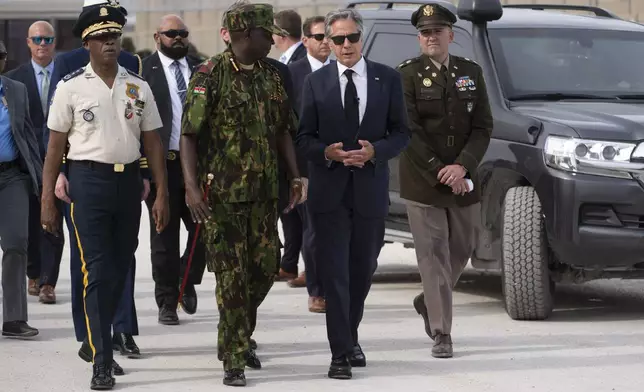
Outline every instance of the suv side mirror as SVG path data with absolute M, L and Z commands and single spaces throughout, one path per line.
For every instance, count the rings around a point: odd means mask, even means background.
M 469 21 L 475 24 L 488 22 L 500 19 L 503 14 L 503 9 L 500 0 L 460 0 L 458 5 L 457 12 L 458 18 Z

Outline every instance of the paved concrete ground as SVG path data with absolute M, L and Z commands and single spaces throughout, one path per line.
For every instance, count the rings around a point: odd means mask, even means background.
M 249 387 L 259 391 L 420 391 L 424 392 L 491 391 L 566 391 L 641 391 L 644 384 L 644 290 L 640 281 L 607 281 L 579 286 L 557 288 L 557 311 L 548 322 L 516 322 L 509 319 L 503 310 L 500 298 L 500 278 L 485 276 L 468 271 L 460 282 L 454 299 L 455 315 L 454 330 L 455 358 L 448 360 L 433 359 L 430 355 L 431 344 L 424 333 L 421 321 L 411 306 L 411 300 L 420 289 L 420 283 L 375 283 L 368 300 L 361 330 L 361 343 L 368 358 L 368 368 L 354 370 L 354 379 L 350 381 L 328 380 L 325 375 L 330 358 L 323 317 L 307 311 L 305 289 L 290 289 L 283 283 L 277 283 L 260 310 L 257 339 L 264 370 L 247 372 Z M 127 374 L 117 378 L 117 391 L 200 391 L 225 390 L 221 383 L 222 370 L 215 353 L 217 313 L 214 298 L 214 277 L 208 273 L 199 289 L 199 311 L 194 317 L 180 313 L 182 326 L 162 326 L 158 324 L 149 261 L 148 227 L 144 222 L 141 231 L 138 260 L 136 297 L 141 333 L 137 341 L 146 358 L 135 360 L 117 357 Z M 0 340 L 0 392 L 60 392 L 89 390 L 90 367 L 78 358 L 70 313 L 69 264 L 66 258 L 62 268 L 57 305 L 41 305 L 34 296 L 29 298 L 30 323 L 41 330 L 34 341 Z M 387 245 L 380 260 L 382 271 L 414 271 L 414 251 L 394 245 Z

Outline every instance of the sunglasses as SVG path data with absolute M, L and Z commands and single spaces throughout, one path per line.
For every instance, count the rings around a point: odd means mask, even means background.
M 53 44 L 55 37 L 43 36 L 33 36 L 35 37 L 30 37 L 30 38 L 34 44 L 39 45 L 40 45 L 44 42 L 46 45 L 50 45 Z
M 344 44 L 345 40 L 347 40 L 351 43 L 356 43 L 360 40 L 361 34 L 360 32 L 356 32 L 358 33 L 354 33 L 347 35 L 342 35 L 334 36 L 330 37 L 332 41 L 335 45 L 340 45 Z
M 325 34 L 310 34 L 306 36 L 309 38 L 313 38 L 318 41 L 323 41 L 324 37 L 325 39 Z
M 5 52 L 0 52 L 0 61 L 2 60 L 6 60 L 7 56 L 7 53 Z
M 173 30 L 169 30 L 161 32 L 159 33 L 168 37 L 169 38 L 174 39 L 179 36 L 182 38 L 186 38 L 189 36 L 189 32 L 186 30 L 179 30 L 171 29 Z

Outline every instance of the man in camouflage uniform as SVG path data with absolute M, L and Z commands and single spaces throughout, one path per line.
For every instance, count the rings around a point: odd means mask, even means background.
M 303 190 L 297 167 L 291 134 L 295 126 L 295 118 L 277 69 L 264 60 L 272 45 L 272 34 L 286 34 L 273 24 L 273 8 L 266 4 L 250 4 L 225 13 L 231 41 L 230 49 L 207 60 L 194 73 L 189 86 L 184 111 L 181 142 L 181 160 L 186 186 L 186 200 L 195 220 L 203 224 L 203 239 L 207 249 L 208 269 L 216 274 L 216 296 L 220 315 L 218 339 L 218 358 L 224 362 L 225 375 L 223 381 L 225 385 L 246 386 L 244 371 L 246 365 L 258 368 L 262 365 L 248 345 L 252 330 L 248 315 L 255 312 L 271 288 L 276 271 L 278 238 L 278 175 L 277 152 L 285 158 L 292 178 L 290 210 L 300 201 Z M 206 183 L 208 174 L 214 174 L 208 199 L 205 203 L 200 185 Z

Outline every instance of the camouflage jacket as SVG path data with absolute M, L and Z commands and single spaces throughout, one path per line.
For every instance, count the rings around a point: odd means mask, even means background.
M 277 69 L 264 60 L 257 62 L 252 70 L 243 70 L 230 51 L 225 51 L 207 60 L 198 67 L 190 81 L 182 119 L 182 135 L 197 135 L 198 151 L 198 180 L 205 183 L 208 173 L 213 173 L 214 179 L 210 188 L 209 200 L 211 204 L 268 200 L 278 198 L 277 136 L 295 132 L 295 116 L 292 110 Z

